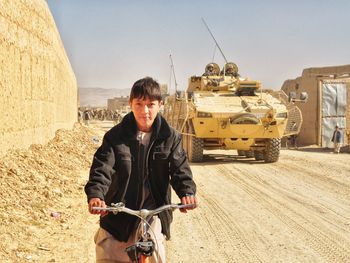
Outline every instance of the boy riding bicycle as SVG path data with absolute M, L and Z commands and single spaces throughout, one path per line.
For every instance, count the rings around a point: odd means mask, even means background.
M 136 217 L 122 213 L 114 214 L 92 209 L 92 207 L 104 207 L 113 203 L 124 202 L 126 207 L 133 209 L 153 209 L 171 202 L 171 185 L 183 204 L 196 204 L 196 186 L 193 180 L 191 171 L 181 141 L 181 135 L 171 127 L 159 113 L 161 103 L 161 94 L 159 84 L 151 78 L 147 77 L 135 82 L 131 90 L 129 102 L 132 111 L 125 116 L 121 122 L 105 134 L 102 144 L 96 152 L 91 166 L 89 180 L 85 187 L 88 200 L 90 213 L 100 215 L 100 227 L 95 236 L 96 250 L 96 262 L 131 262 L 125 250 L 134 241 L 139 221 Z M 165 262 L 165 254 L 162 239 L 170 237 L 170 224 L 172 220 L 172 211 L 165 211 L 152 218 L 150 223 L 158 243 L 158 253 L 161 259 L 159 262 Z M 182 209 L 183 213 L 193 208 Z

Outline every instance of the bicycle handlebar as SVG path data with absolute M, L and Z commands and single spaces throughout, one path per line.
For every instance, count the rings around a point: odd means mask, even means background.
M 145 219 L 150 216 L 152 216 L 158 214 L 163 211 L 168 210 L 172 210 L 184 208 L 193 207 L 196 205 L 194 204 L 172 204 L 164 205 L 153 210 L 143 209 L 139 210 L 135 210 L 127 208 L 126 208 L 124 203 L 120 202 L 121 203 L 112 203 L 111 206 L 104 207 L 92 207 L 93 210 L 104 211 L 112 212 L 113 214 L 117 214 L 118 212 L 122 212 L 139 217 Z

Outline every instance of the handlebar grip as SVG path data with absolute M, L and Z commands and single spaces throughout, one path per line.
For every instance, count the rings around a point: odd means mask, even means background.
M 177 208 L 181 209 L 180 208 L 195 207 L 198 205 L 194 204 L 186 204 L 178 203 L 177 206 Z

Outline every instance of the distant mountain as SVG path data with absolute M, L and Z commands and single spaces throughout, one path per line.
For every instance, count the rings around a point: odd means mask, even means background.
M 129 96 L 130 92 L 130 89 L 106 89 L 100 88 L 86 87 L 79 87 L 79 104 L 80 106 L 101 107 L 107 107 L 107 100 L 116 97 L 125 96 Z

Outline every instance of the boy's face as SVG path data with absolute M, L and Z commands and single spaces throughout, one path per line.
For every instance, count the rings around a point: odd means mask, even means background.
M 133 113 L 135 117 L 138 129 L 141 131 L 146 132 L 150 132 L 151 130 L 152 125 L 159 111 L 161 104 L 161 102 L 157 100 L 151 100 L 148 98 L 145 99 L 141 97 L 142 98 L 135 98 L 130 101 L 130 106 Z

